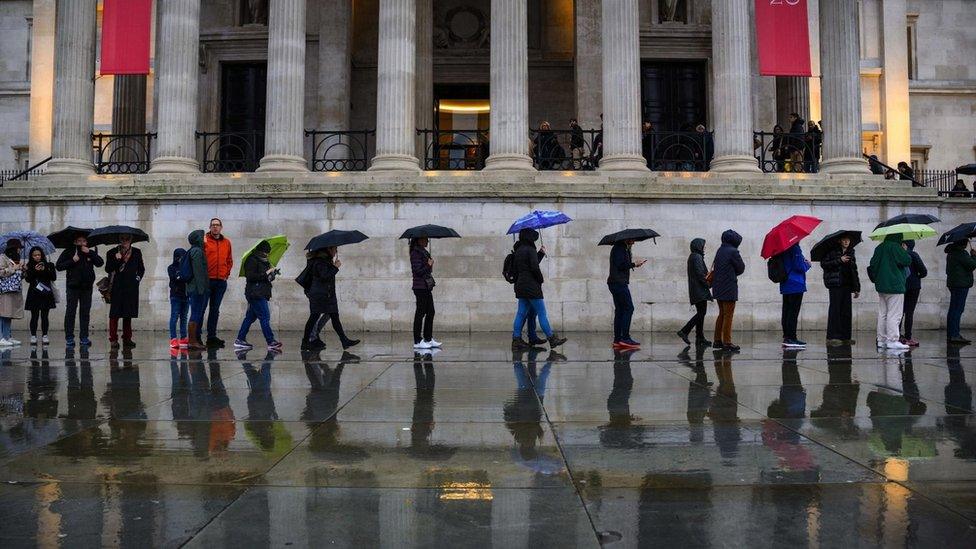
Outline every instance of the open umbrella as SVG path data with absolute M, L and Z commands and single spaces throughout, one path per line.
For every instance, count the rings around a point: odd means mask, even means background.
M 661 235 L 652 229 L 638 229 L 627 229 L 614 233 L 606 235 L 600 240 L 599 245 L 610 245 L 629 240 L 633 240 L 638 242 L 657 237 Z
M 312 238 L 305 247 L 305 250 L 312 252 L 324 249 L 328 247 L 359 243 L 369 238 L 368 236 L 357 230 L 350 231 L 338 230 L 332 230 Z
M 268 255 L 269 262 L 272 266 L 276 267 L 290 245 L 285 235 L 276 235 L 258 241 L 242 255 L 239 276 L 245 277 L 244 265 L 247 260 L 261 242 L 266 242 L 271 246 L 271 250 Z
M 94 230 L 90 228 L 80 228 L 72 226 L 68 226 L 68 227 L 50 234 L 48 238 L 56 248 L 68 248 L 73 246 L 75 238 L 79 236 L 83 236 L 87 237 Z
M 429 224 L 408 228 L 400 237 L 400 239 L 427 238 L 431 239 L 448 238 L 460 238 L 460 235 L 453 229 L 436 225 Z
M 541 229 L 570 222 L 572 219 L 562 212 L 545 210 L 536 210 L 516 220 L 511 226 L 506 234 L 515 234 L 524 229 Z
M 845 230 L 841 230 L 830 234 L 821 239 L 818 243 L 814 245 L 810 252 L 811 261 L 821 261 L 826 253 L 838 243 L 841 238 L 846 236 L 851 239 L 850 247 L 852 248 L 862 241 L 862 235 L 861 231 Z
M 769 231 L 765 237 L 761 253 L 762 258 L 768 259 L 785 251 L 811 233 L 823 221 L 818 218 L 810 216 L 795 215 L 785 220 Z
M 962 175 L 976 175 L 976 163 L 972 163 L 970 164 L 963 165 L 956 168 L 956 173 Z
M 883 240 L 889 235 L 900 234 L 904 240 L 918 240 L 937 235 L 936 231 L 927 225 L 921 224 L 899 224 L 877 228 L 869 236 L 870 239 L 878 241 Z
M 940 238 L 937 245 L 941 246 L 941 245 L 965 240 L 976 236 L 976 223 L 964 223 L 944 233 Z
M 0 254 L 6 250 L 6 242 L 11 239 L 16 239 L 20 241 L 24 249 L 24 254 L 35 246 L 41 248 L 46 255 L 51 255 L 55 250 L 55 246 L 47 237 L 34 231 L 13 231 L 0 236 Z
M 131 235 L 133 243 L 144 242 L 149 242 L 149 237 L 145 232 L 140 229 L 127 226 L 113 225 L 94 229 L 90 232 L 87 238 L 89 246 L 106 245 L 113 245 L 119 243 L 119 237 L 123 235 Z
M 876 229 L 889 226 L 901 224 L 909 224 L 928 225 L 928 224 L 940 222 L 940 219 L 930 214 L 915 214 L 910 213 L 906 214 L 900 214 L 880 223 L 875 227 Z

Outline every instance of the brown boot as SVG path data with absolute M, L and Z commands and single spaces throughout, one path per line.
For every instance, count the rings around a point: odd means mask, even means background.
M 199 335 L 199 325 L 195 322 L 188 322 L 188 348 L 190 349 L 201 350 L 207 348 L 200 340 Z

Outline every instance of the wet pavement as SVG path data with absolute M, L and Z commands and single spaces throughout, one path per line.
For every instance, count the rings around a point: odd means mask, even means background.
M 664 334 L 646 335 L 642 351 L 615 354 L 602 336 L 575 334 L 560 352 L 511 353 L 504 334 L 446 335 L 441 353 L 415 356 L 405 334 L 368 334 L 353 355 L 331 347 L 315 356 L 298 352 L 298 334 L 284 334 L 284 354 L 256 349 L 238 357 L 231 348 L 194 354 L 171 353 L 161 334 L 139 333 L 135 349 L 111 350 L 101 340 L 89 349 L 66 350 L 58 334 L 47 348 L 22 347 L 0 352 L 0 546 L 331 546 L 512 547 L 775 546 L 976 546 L 976 432 L 972 386 L 976 378 L 976 346 L 949 349 L 934 331 L 911 354 L 889 355 L 876 353 L 870 334 L 858 334 L 865 344 L 829 349 L 818 343 L 803 352 L 782 351 L 774 334 L 743 335 L 738 355 L 686 347 Z

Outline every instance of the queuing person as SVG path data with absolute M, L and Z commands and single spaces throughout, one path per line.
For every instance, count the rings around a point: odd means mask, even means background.
M 56 270 L 65 272 L 65 312 L 64 327 L 66 347 L 71 348 L 75 345 L 74 331 L 76 311 L 78 316 L 80 344 L 88 347 L 91 343 L 89 338 L 90 314 L 95 278 L 95 268 L 103 267 L 104 261 L 99 255 L 96 248 L 88 248 L 86 236 L 80 235 L 74 239 L 73 246 L 65 249 L 59 257 L 56 263 Z
M 738 297 L 738 277 L 744 273 L 745 265 L 738 248 L 742 240 L 742 236 L 730 229 L 723 232 L 721 239 L 722 244 L 717 251 L 713 261 L 712 269 L 712 296 L 717 302 L 719 309 L 719 313 L 716 319 L 713 343 L 713 348 L 734 351 L 739 350 L 739 346 L 732 344 L 732 327 L 735 308 Z
M 266 241 L 261 241 L 256 247 L 254 251 L 245 261 L 243 266 L 246 280 L 245 291 L 245 298 L 247 302 L 247 308 L 245 316 L 238 332 L 234 347 L 239 351 L 250 350 L 254 346 L 247 342 L 247 334 L 255 321 L 259 321 L 263 335 L 268 346 L 268 350 L 273 352 L 280 351 L 283 346 L 281 342 L 275 339 L 275 335 L 271 327 L 269 303 L 272 296 L 272 284 L 278 272 L 276 268 L 271 266 L 268 256 L 271 251 L 271 245 Z
M 38 322 L 40 322 L 41 334 L 40 342 L 47 345 L 50 341 L 48 336 L 49 328 L 49 311 L 57 306 L 54 292 L 56 276 L 55 265 L 49 261 L 43 250 L 36 246 L 30 249 L 23 275 L 28 287 L 25 308 L 30 314 L 30 323 L 31 345 L 37 344 L 39 340 L 37 336 Z
M 611 249 L 609 271 L 607 282 L 614 304 L 614 316 L 613 327 L 614 335 L 613 348 L 640 348 L 640 343 L 632 339 L 630 330 L 634 307 L 629 287 L 630 273 L 632 269 L 639 268 L 646 264 L 646 260 L 634 260 L 632 253 L 633 240 L 614 243 Z
M 195 230 L 188 235 L 188 242 L 190 246 L 187 259 L 190 263 L 191 278 L 184 283 L 190 312 L 187 334 L 188 338 L 187 344 L 189 348 L 200 350 L 206 347 L 202 340 L 203 324 L 204 315 L 208 304 L 211 282 L 208 258 L 205 249 L 205 238 L 203 230 Z
M 182 279 L 180 266 L 187 258 L 188 250 L 181 248 L 176 248 L 173 253 L 173 260 L 167 269 L 169 281 L 169 296 L 171 305 L 169 321 L 170 349 L 187 348 L 189 343 L 187 331 L 187 323 L 190 306 L 186 288 L 186 281 Z
M 7 241 L 5 251 L 0 257 L 0 347 L 8 347 L 21 344 L 20 341 L 12 338 L 12 320 L 22 318 L 24 306 L 22 290 L 22 282 L 24 263 L 21 259 L 22 244 L 20 240 L 12 238 Z
M 211 218 L 209 228 L 204 238 L 204 249 L 206 256 L 206 263 L 208 282 L 208 300 L 206 305 L 209 309 L 206 328 L 207 336 L 206 343 L 207 347 L 223 347 L 226 343 L 218 337 L 218 325 L 221 303 L 227 288 L 227 281 L 232 271 L 234 262 L 231 240 L 222 233 L 222 220 L 218 218 Z
M 337 257 L 337 246 L 307 253 L 307 264 L 306 269 L 309 276 L 308 285 L 305 294 L 309 301 L 309 317 L 305 325 L 302 345 L 304 350 L 319 351 L 327 346 L 320 338 L 320 333 L 325 324 L 330 320 L 344 350 L 359 344 L 360 340 L 349 338 L 344 331 L 338 312 L 338 304 L 335 278 L 342 264 L 341 260 Z
M 851 345 L 855 343 L 852 337 L 852 298 L 858 298 L 860 293 L 860 283 L 855 254 L 851 238 L 845 236 L 840 238 L 836 246 L 824 254 L 821 262 L 824 284 L 828 291 L 829 306 L 828 307 L 826 340 L 827 346 Z
M 970 344 L 969 340 L 961 336 L 960 324 L 962 315 L 964 311 L 968 294 L 974 283 L 973 271 L 976 270 L 976 252 L 972 248 L 966 249 L 969 245 L 969 239 L 948 244 L 943 251 L 947 254 L 946 269 L 946 284 L 950 293 L 950 302 L 947 314 L 947 341 L 951 344 Z
M 690 303 L 695 307 L 696 313 L 677 333 L 684 343 L 691 345 L 688 338 L 693 328 L 696 333 L 695 344 L 700 347 L 708 346 L 712 343 L 705 338 L 704 329 L 704 320 L 707 310 L 708 301 L 712 299 L 707 280 L 708 270 L 704 258 L 706 240 L 700 238 L 694 238 L 690 244 L 690 254 L 687 261 L 687 273 Z
M 782 296 L 781 324 L 783 332 L 783 348 L 803 348 L 807 344 L 797 338 L 797 327 L 803 296 L 806 291 L 806 273 L 810 268 L 811 264 L 804 256 L 798 243 L 793 245 L 781 254 L 786 277 L 780 284 L 780 292 Z
M 111 281 L 111 296 L 109 316 L 109 339 L 111 347 L 119 347 L 118 330 L 119 320 L 122 320 L 122 345 L 130 349 L 135 346 L 132 336 L 131 319 L 139 317 L 139 285 L 145 273 L 145 267 L 141 252 L 138 248 L 132 247 L 132 235 L 122 234 L 119 238 L 119 245 L 109 250 L 105 267 Z
M 877 326 L 877 347 L 898 350 L 906 350 L 910 347 L 900 342 L 899 326 L 904 306 L 904 296 L 906 289 L 905 269 L 911 265 L 911 257 L 901 245 L 903 237 L 899 234 L 887 236 L 882 243 L 877 246 L 870 262 L 868 273 L 879 295 L 879 304 Z
M 906 290 L 903 311 L 903 329 L 901 333 L 900 342 L 916 348 L 919 344 L 913 337 L 914 314 L 920 295 L 922 284 L 921 279 L 927 277 L 927 269 L 920 255 L 914 251 L 915 245 L 915 240 L 907 240 L 902 243 L 911 258 L 911 263 L 907 269 Z
M 432 291 L 435 285 L 435 281 L 432 275 L 434 261 L 428 249 L 429 239 L 425 238 L 415 238 L 410 240 L 409 251 L 412 275 L 412 289 L 416 299 L 415 313 L 413 323 L 413 337 L 415 349 L 441 348 L 441 343 L 433 339 L 433 322 L 435 311 Z
M 518 309 L 513 324 L 513 349 L 529 347 L 521 338 L 522 329 L 530 313 L 536 315 L 539 324 L 546 336 L 550 347 L 554 348 L 564 343 L 567 339 L 557 335 L 550 326 L 546 310 L 542 288 L 544 280 L 539 264 L 540 257 L 535 245 L 540 233 L 532 229 L 524 229 L 519 232 L 519 237 L 514 249 L 513 266 L 516 279 L 514 285 L 515 295 L 518 300 Z

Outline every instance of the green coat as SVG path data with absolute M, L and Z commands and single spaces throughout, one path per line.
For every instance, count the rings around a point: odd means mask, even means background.
M 911 263 L 911 256 L 901 245 L 902 235 L 889 235 L 875 250 L 868 268 L 869 277 L 875 285 L 877 292 L 883 294 L 904 294 L 906 290 L 906 269 Z
M 947 255 L 947 261 L 946 272 L 947 278 L 946 283 L 948 288 L 971 288 L 974 284 L 974 278 L 973 273 L 976 268 L 976 261 L 966 249 L 966 243 L 954 243 L 946 246 L 945 251 Z

